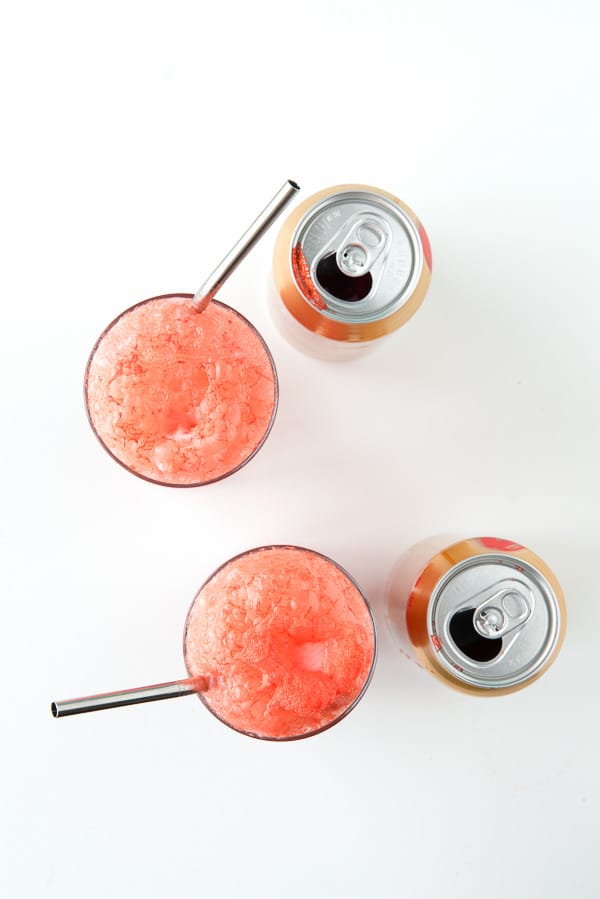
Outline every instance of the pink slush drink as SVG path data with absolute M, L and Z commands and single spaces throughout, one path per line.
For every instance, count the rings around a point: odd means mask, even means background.
M 192 304 L 191 295 L 167 295 L 141 302 L 122 313 L 105 331 L 93 349 L 86 371 L 85 384 L 87 409 L 90 422 L 101 443 L 118 462 L 144 479 L 171 486 L 197 486 L 221 479 L 244 465 L 258 450 L 266 438 L 274 420 L 278 395 L 275 367 L 267 347 L 255 328 L 242 315 L 215 300 L 200 314 Z
M 343 569 L 317 552 L 292 546 L 273 546 L 251 550 L 227 562 L 201 587 L 188 614 L 184 639 L 185 662 L 190 676 L 205 676 L 209 687 L 200 697 L 217 718 L 242 733 L 266 739 L 285 740 L 309 736 L 332 725 L 347 714 L 365 692 L 373 670 L 375 658 L 375 630 L 369 607 L 358 587 Z

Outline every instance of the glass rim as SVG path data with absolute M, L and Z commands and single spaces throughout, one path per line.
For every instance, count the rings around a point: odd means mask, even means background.
M 201 692 L 197 694 L 204 707 L 218 720 L 236 733 L 263 741 L 280 743 L 297 741 L 321 734 L 334 726 L 346 717 L 357 705 L 365 694 L 373 678 L 378 656 L 378 635 L 373 611 L 362 589 L 354 577 L 340 564 L 325 554 L 307 547 L 294 544 L 268 544 L 255 547 L 237 554 L 218 566 L 196 591 L 186 616 L 183 635 L 183 653 L 185 666 L 189 676 L 194 677 L 188 665 L 186 650 L 186 638 L 190 616 L 196 601 L 202 591 L 212 579 L 227 566 L 239 559 L 258 552 L 273 549 L 285 549 L 296 550 L 317 556 L 336 567 L 353 585 L 362 599 L 369 616 L 373 641 L 373 651 L 368 673 L 360 690 L 350 704 L 339 713 L 333 720 L 318 728 L 305 733 L 281 737 L 263 735 L 237 728 L 214 711 Z
M 105 327 L 95 342 L 90 353 L 85 367 L 83 387 L 86 416 L 92 430 L 99 443 L 112 459 L 128 472 L 149 483 L 172 488 L 195 488 L 209 485 L 225 479 L 236 473 L 249 463 L 264 445 L 273 427 L 277 415 L 279 402 L 279 380 L 276 366 L 271 351 L 261 333 L 242 313 L 222 301 L 213 298 L 211 302 L 236 315 L 258 338 L 266 353 L 273 375 L 274 396 L 272 413 L 267 427 L 259 442 L 249 455 L 233 468 L 217 477 L 188 483 L 174 483 L 149 476 L 136 471 L 119 458 L 106 444 L 96 429 L 90 412 L 88 400 L 88 378 L 93 359 L 103 339 L 123 317 L 139 307 L 155 301 L 179 298 L 192 300 L 195 294 L 175 292 L 156 296 L 140 301 L 125 309 Z

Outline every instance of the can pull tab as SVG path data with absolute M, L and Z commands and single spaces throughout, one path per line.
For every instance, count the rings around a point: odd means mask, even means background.
M 371 216 L 361 216 L 357 221 L 356 218 L 350 228 L 341 236 L 339 246 L 336 253 L 336 261 L 339 268 L 343 273 L 351 277 L 359 277 L 369 272 L 386 249 L 391 238 L 391 233 L 386 223 Z
M 531 616 L 534 606 L 534 595 L 526 585 L 518 581 L 504 581 L 502 587 L 497 583 L 496 590 L 490 595 L 489 591 L 485 591 L 487 595 L 475 609 L 473 615 L 473 624 L 476 631 L 483 637 L 490 639 L 501 638 L 522 627 Z

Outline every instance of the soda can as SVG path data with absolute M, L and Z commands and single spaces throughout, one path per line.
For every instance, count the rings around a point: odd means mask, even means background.
M 431 279 L 432 259 L 428 237 L 420 221 L 408 206 L 392 194 L 374 187 L 351 184 L 328 188 L 313 195 L 298 206 L 286 220 L 277 238 L 274 253 L 274 276 L 279 297 L 273 303 L 274 318 L 286 337 L 302 349 L 316 354 L 328 344 L 356 347 L 367 345 L 402 326 L 416 311 L 425 297 Z
M 529 685 L 546 671 L 557 656 L 565 635 L 566 612 L 563 594 L 557 578 L 545 562 L 530 550 L 515 542 L 498 538 L 478 537 L 453 543 L 431 555 L 432 543 L 415 546 L 396 566 L 389 585 L 386 612 L 389 625 L 403 653 L 447 685 L 467 693 L 490 696 L 510 693 Z

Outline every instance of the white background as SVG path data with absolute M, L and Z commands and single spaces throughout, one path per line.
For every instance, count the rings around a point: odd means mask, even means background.
M 598 100 L 600 15 L 595 2 L 418 2 L 78 3 L 15 2 L 2 13 L 1 269 L 2 498 L 0 504 L 3 700 L 0 893 L 7 897 L 326 897 L 595 897 L 600 893 L 598 721 L 599 425 Z M 356 180 L 395 192 L 414 208 L 430 233 L 435 267 L 430 294 L 414 319 L 371 354 L 346 365 L 318 362 L 291 349 L 275 332 L 266 307 L 274 229 L 234 276 L 221 295 L 256 324 L 271 346 L 280 374 L 279 416 L 265 448 L 240 474 L 206 489 L 176 490 L 148 485 L 117 466 L 96 443 L 84 415 L 81 378 L 88 353 L 101 329 L 124 308 L 148 296 L 194 290 L 286 177 L 300 181 L 303 197 L 332 184 Z M 380 660 L 371 688 L 350 718 L 320 737 L 281 746 L 245 738 L 220 725 L 192 698 L 56 721 L 49 714 L 50 700 L 181 677 L 183 619 L 197 588 L 216 566 L 241 550 L 271 542 L 294 542 L 329 554 L 349 569 L 372 601 L 380 631 Z M 494 701 L 469 698 L 445 689 L 396 653 L 383 619 L 384 588 L 391 566 L 408 545 L 448 530 L 459 535 L 494 534 L 526 543 L 549 562 L 564 585 L 570 616 L 567 641 L 554 667 L 530 690 Z

